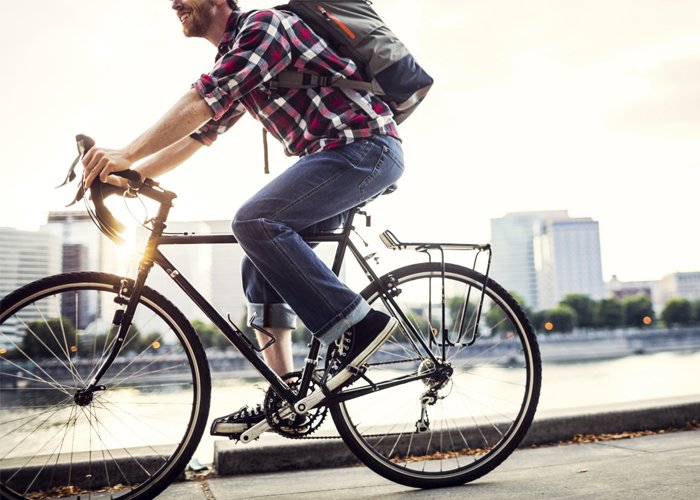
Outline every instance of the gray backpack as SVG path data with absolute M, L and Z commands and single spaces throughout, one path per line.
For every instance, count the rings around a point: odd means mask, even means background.
M 395 121 L 400 124 L 412 113 L 424 98 L 433 84 L 433 80 L 417 63 L 406 47 L 386 25 L 374 10 L 369 0 L 291 0 L 286 4 L 276 7 L 277 10 L 289 11 L 297 15 L 342 56 L 353 59 L 366 81 L 354 81 L 341 78 L 324 77 L 314 73 L 287 71 L 280 73 L 272 82 L 273 88 L 305 88 L 330 87 L 347 88 L 371 92 L 386 102 L 393 112 Z

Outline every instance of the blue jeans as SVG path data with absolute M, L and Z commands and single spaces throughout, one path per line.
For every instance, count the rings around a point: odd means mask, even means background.
M 244 287 L 249 306 L 249 314 L 255 314 L 254 324 L 270 328 L 294 328 L 296 323 L 295 313 L 325 346 L 333 342 L 345 331 L 365 317 L 371 308 L 362 298 L 341 282 L 303 239 L 303 232 L 338 228 L 350 209 L 379 194 L 399 179 L 403 172 L 403 155 L 399 140 L 386 136 L 377 136 L 340 147 L 305 156 L 262 189 L 240 208 L 232 223 L 233 232 L 247 256 L 242 265 Z

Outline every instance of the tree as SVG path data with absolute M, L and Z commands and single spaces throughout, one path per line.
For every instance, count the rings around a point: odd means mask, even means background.
M 612 299 L 604 299 L 597 303 L 597 310 L 596 314 L 597 320 L 597 326 L 603 328 L 614 328 L 621 327 L 624 323 L 624 316 L 623 307 L 619 300 L 610 298 Z
M 551 310 L 546 311 L 544 316 L 545 320 L 545 329 L 549 331 L 556 332 L 567 333 L 572 331 L 577 323 L 576 313 L 569 305 L 561 305 Z
M 548 311 L 535 311 L 530 317 L 531 322 L 534 328 L 538 331 L 545 330 L 544 326 L 548 319 Z
M 158 332 L 152 332 L 148 334 L 137 333 L 135 338 L 126 347 L 127 351 L 132 351 L 139 354 L 150 349 L 156 349 L 160 348 L 162 335 Z
M 596 326 L 596 303 L 589 297 L 582 294 L 567 294 L 560 304 L 561 305 L 570 307 L 576 314 L 576 326 L 583 328 L 592 328 Z
M 641 295 L 634 295 L 636 296 L 626 297 L 622 302 L 624 317 L 624 322 L 625 326 L 634 327 L 647 326 L 655 319 L 655 315 L 651 301 L 647 296 Z
M 693 311 L 691 303 L 689 300 L 681 298 L 676 298 L 670 300 L 666 305 L 662 313 L 662 319 L 667 326 L 686 326 L 693 323 Z
M 692 302 L 691 304 L 693 315 L 693 324 L 700 325 L 700 299 Z
M 78 339 L 76 330 L 71 321 L 65 318 L 55 318 L 44 321 L 37 321 L 29 323 L 25 332 L 22 343 L 22 349 L 29 358 L 42 359 L 57 357 L 62 360 L 67 358 L 69 354 L 76 352 Z
M 490 329 L 489 334 L 503 333 L 511 329 L 511 325 L 509 321 L 507 321 L 502 309 L 494 302 L 486 313 L 485 318 L 486 322 Z
M 462 326 L 461 323 L 464 323 L 462 333 L 468 338 L 470 338 L 475 328 L 476 313 L 480 298 L 480 294 L 475 291 L 470 298 L 466 312 L 464 310 L 465 301 L 466 297 L 459 296 L 455 296 L 447 300 L 447 318 L 448 328 L 450 325 L 450 319 L 455 323 L 451 325 L 452 335 L 456 338 L 459 334 L 458 329 Z
M 197 332 L 205 349 L 208 348 L 212 348 L 223 349 L 231 345 L 227 338 L 221 333 L 217 327 L 210 323 L 206 323 L 200 320 L 193 320 L 191 323 L 193 327 Z

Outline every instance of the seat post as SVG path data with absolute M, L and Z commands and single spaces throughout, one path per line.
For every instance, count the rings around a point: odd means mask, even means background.
M 350 240 L 350 236 L 354 228 L 353 223 L 355 216 L 362 205 L 351 208 L 348 212 L 347 218 L 343 226 L 342 233 L 341 231 L 332 267 L 332 271 L 337 275 L 339 275 L 347 248 Z

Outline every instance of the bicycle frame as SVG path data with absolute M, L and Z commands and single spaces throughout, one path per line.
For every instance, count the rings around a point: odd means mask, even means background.
M 162 268 L 166 273 L 220 331 L 270 384 L 273 390 L 292 406 L 306 395 L 318 362 L 321 343 L 315 337 L 311 340 L 309 353 L 302 371 L 302 377 L 297 395 L 258 355 L 259 351 L 233 322 L 224 318 L 161 251 L 159 246 L 210 244 L 238 244 L 233 235 L 163 235 L 171 204 L 159 199 L 160 205 L 157 216 L 151 220 L 153 228 L 146 244 L 144 254 L 139 264 L 138 274 L 131 291 L 126 288 L 127 279 L 123 279 L 120 293 L 126 306 L 122 313 L 115 316 L 114 323 L 120 326 L 116 342 L 108 356 L 84 391 L 89 392 L 102 389 L 98 383 L 120 351 L 134 315 L 142 289 L 154 264 Z M 311 244 L 335 243 L 337 247 L 332 267 L 333 272 L 338 275 L 347 252 L 353 256 L 370 282 L 380 286 L 382 300 L 408 331 L 408 338 L 422 345 L 423 351 L 437 363 L 437 360 L 424 340 L 416 331 L 393 299 L 390 284 L 384 284 L 370 266 L 350 237 L 352 232 L 355 214 L 368 215 L 357 207 L 350 211 L 341 232 L 304 234 L 304 240 Z M 390 383 L 371 385 L 374 391 L 426 377 L 428 373 L 398 378 Z M 368 391 L 355 392 L 349 391 L 340 398 L 333 398 L 333 402 L 361 396 Z M 274 339 L 272 335 L 257 327 L 255 328 Z

